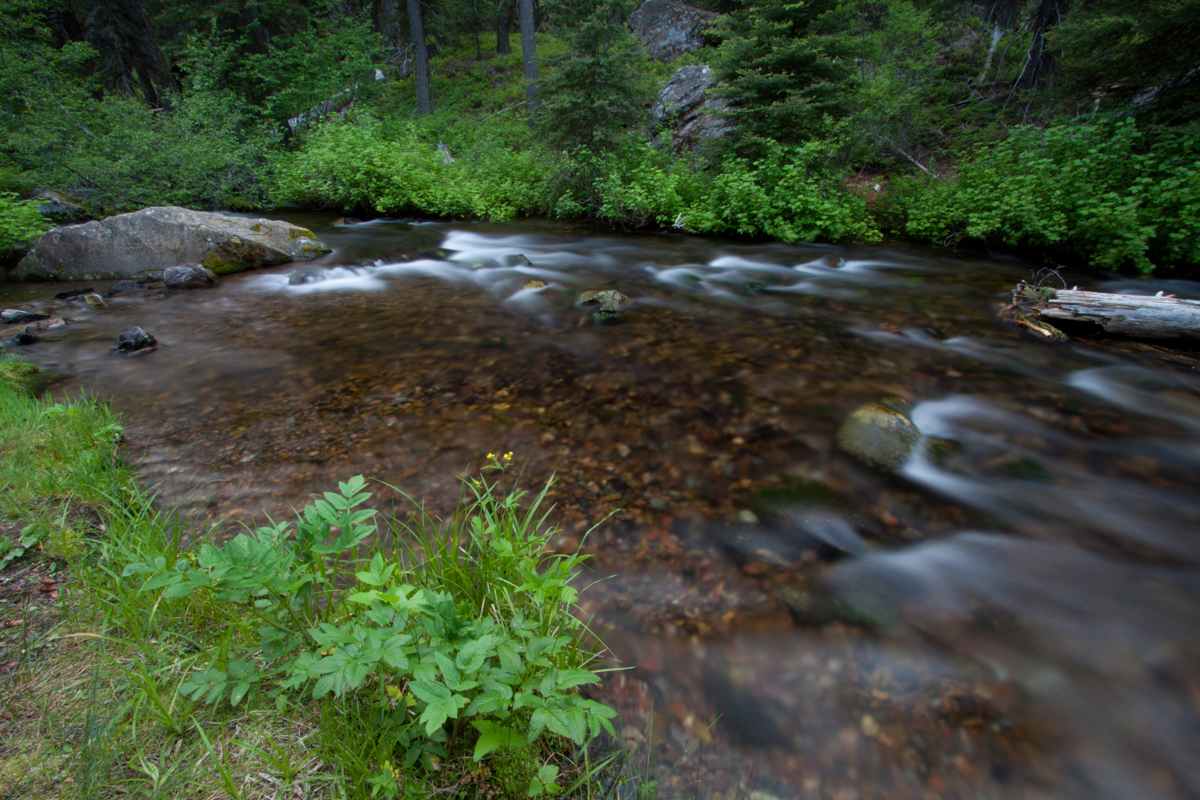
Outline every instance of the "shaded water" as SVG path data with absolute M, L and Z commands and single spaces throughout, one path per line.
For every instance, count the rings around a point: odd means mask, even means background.
M 287 267 L 226 278 L 215 290 L 113 297 L 102 311 L 60 308 L 74 323 L 25 352 L 65 376 L 60 389 L 86 389 L 111 401 L 127 420 L 128 456 L 165 503 L 202 518 L 251 521 L 301 505 L 308 495 L 356 472 L 386 480 L 445 512 L 457 497 L 457 476 L 480 466 L 485 451 L 513 451 L 529 485 L 557 472 L 558 547 L 572 548 L 589 525 L 618 510 L 587 542 L 598 583 L 584 597 L 618 659 L 637 668 L 611 678 L 605 697 L 623 711 L 624 737 L 644 753 L 664 797 L 1182 797 L 1200 794 L 1200 580 L 1200 380 L 1193 357 L 1137 344 L 1047 346 L 994 323 L 994 307 L 1029 269 L 1013 262 L 971 261 L 907 250 L 731 244 L 678 236 L 600 236 L 562 226 L 374 223 L 336 227 L 325 218 L 305 218 L 336 251 L 311 267 L 313 282 L 292 286 Z M 927 438 L 899 475 L 882 475 L 837 450 L 836 428 L 856 406 L 882 398 L 904 399 Z M 619 324 L 598 326 L 573 305 L 578 290 L 611 286 L 633 299 Z M 128 358 L 108 352 L 119 329 L 140 323 L 161 341 L 158 351 Z M 2 304 L 44 299 L 63 287 L 0 286 Z M 1200 285 L 1172 281 L 1169 292 L 1200 295 Z M 1156 291 L 1158 285 L 1121 282 L 1122 291 Z

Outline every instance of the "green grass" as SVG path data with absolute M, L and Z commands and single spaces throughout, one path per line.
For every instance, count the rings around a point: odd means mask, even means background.
M 465 483 L 464 503 L 451 518 L 439 521 L 417 508 L 410 519 L 375 520 L 365 482 L 355 478 L 310 505 L 296 521 L 237 534 L 195 530 L 156 507 L 118 457 L 121 426 L 107 406 L 84 397 L 63 402 L 28 394 L 30 369 L 3 358 L 0 362 L 0 532 L 38 532 L 33 551 L 7 564 L 13 578 L 60 576 L 58 604 L 28 596 L 0 598 L 0 630 L 23 624 L 27 633 L 0 641 L 0 665 L 17 655 L 18 667 L 0 677 L 0 799 L 22 797 L 453 797 L 598 796 L 623 780 L 628 763 L 612 742 L 609 709 L 586 698 L 579 688 L 599 681 L 598 644 L 578 617 L 573 581 L 582 557 L 547 554 L 551 529 L 543 492 L 530 496 L 510 485 L 506 457 L 492 457 L 489 471 Z

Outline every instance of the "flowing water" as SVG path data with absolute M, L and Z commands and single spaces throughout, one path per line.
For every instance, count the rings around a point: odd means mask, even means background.
M 603 696 L 622 711 L 622 732 L 664 797 L 1186 797 L 1200 795 L 1200 381 L 1194 356 L 1134 343 L 1036 343 L 993 321 L 995 307 L 1029 268 L 1012 261 L 964 260 L 913 250 L 750 245 L 674 236 L 617 236 L 561 226 L 379 222 L 347 225 L 304 216 L 336 252 L 304 270 L 310 282 L 294 284 L 286 267 L 225 278 L 217 289 L 157 295 L 119 294 L 102 310 L 57 304 L 74 323 L 24 352 L 62 376 L 58 391 L 86 390 L 111 401 L 127 422 L 127 455 L 164 503 L 202 520 L 253 522 L 301 505 L 310 494 L 358 472 L 392 483 L 444 513 L 458 497 L 458 477 L 481 466 L 485 452 L 513 451 L 526 485 L 556 474 L 557 547 L 574 548 L 591 525 L 616 512 L 584 545 L 595 556 L 584 604 L 618 660 L 634 668 L 610 677 Z M 901 470 L 885 475 L 838 451 L 836 431 L 856 406 L 885 399 L 905 402 L 926 438 Z M 579 290 L 617 287 L 632 300 L 618 324 L 596 324 L 574 302 Z M 117 332 L 137 323 L 161 342 L 154 352 L 124 358 L 109 351 Z M 2 303 L 41 302 L 63 287 L 0 285 Z M 1159 284 L 1080 279 L 1081 287 L 1154 292 Z M 1200 297 L 1200 284 L 1170 282 L 1169 292 Z

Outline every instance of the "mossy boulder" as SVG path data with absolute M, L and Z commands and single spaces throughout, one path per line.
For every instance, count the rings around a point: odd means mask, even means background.
M 96 280 L 129 278 L 179 264 L 199 264 L 219 275 L 296 261 L 309 261 L 330 251 L 311 230 L 282 221 L 258 219 L 172 207 L 155 207 L 87 223 L 56 228 L 43 235 L 10 275 L 13 279 L 58 280 Z
M 920 431 L 905 413 L 885 403 L 867 403 L 853 411 L 840 428 L 837 435 L 838 445 L 843 451 L 876 468 L 890 472 L 898 471 L 910 457 L 921 437 Z

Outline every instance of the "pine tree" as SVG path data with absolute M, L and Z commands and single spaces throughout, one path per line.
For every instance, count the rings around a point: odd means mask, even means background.
M 557 71 L 544 82 L 540 126 L 546 141 L 562 151 L 582 148 L 596 155 L 610 147 L 643 116 L 643 80 L 637 69 L 638 57 L 637 46 L 625 24 L 630 9 L 627 0 L 559 0 L 551 6 L 555 20 L 571 26 L 568 32 L 568 54 L 559 62 Z
M 741 3 L 741 8 L 723 18 L 716 32 L 721 41 L 716 65 L 721 91 L 730 104 L 728 112 L 738 134 L 732 140 L 740 153 L 753 156 L 762 152 L 769 140 L 793 144 L 822 134 L 828 117 L 842 112 L 853 67 L 849 44 L 844 38 L 826 33 L 826 24 L 837 9 L 837 0 L 757 0 Z

